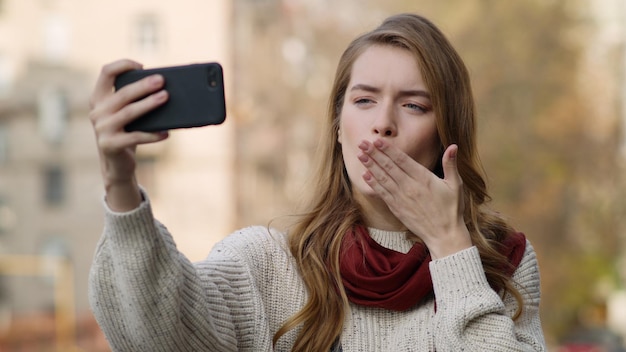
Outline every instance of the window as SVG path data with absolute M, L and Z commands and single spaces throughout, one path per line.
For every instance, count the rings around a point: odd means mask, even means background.
M 59 144 L 63 139 L 69 112 L 66 95 L 62 90 L 54 87 L 48 87 L 43 89 L 39 92 L 38 103 L 38 110 L 39 126 L 40 132 L 45 140 L 52 144 Z
M 68 242 L 65 238 L 65 236 L 54 234 L 43 235 L 44 241 L 39 251 L 40 256 L 43 260 L 40 268 L 41 273 L 45 273 L 48 275 L 43 276 L 43 281 L 51 285 L 55 284 L 55 280 L 60 280 L 59 275 L 63 269 L 63 268 L 59 266 L 60 260 L 71 259 L 70 252 L 70 246 Z
M 63 203 L 65 199 L 65 180 L 65 174 L 63 169 L 59 166 L 50 166 L 45 169 L 43 174 L 44 190 L 44 198 L 45 204 L 50 205 L 58 205 Z
M 49 14 L 44 19 L 42 23 L 42 33 L 44 56 L 47 60 L 55 62 L 61 61 L 66 58 L 69 50 L 70 40 L 70 29 L 66 20 L 64 17 L 58 14 Z
M 0 53 L 0 96 L 6 96 L 10 91 L 11 86 L 12 82 L 12 76 L 11 63 L 6 54 Z
M 9 139 L 9 135 L 7 127 L 3 124 L 0 123 L 0 166 L 4 164 L 5 164 L 8 159 Z
M 17 218 L 15 213 L 10 206 L 8 200 L 4 197 L 0 195 L 0 235 L 9 233 L 14 230 L 17 223 Z
M 138 51 L 143 54 L 154 54 L 159 50 L 160 42 L 160 30 L 157 18 L 153 15 L 143 15 L 138 20 L 135 26 L 135 44 Z

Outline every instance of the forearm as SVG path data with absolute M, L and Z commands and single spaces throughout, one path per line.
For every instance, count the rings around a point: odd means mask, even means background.
M 462 348 L 473 351 L 545 351 L 545 344 L 538 316 L 539 292 L 539 276 L 527 275 L 521 283 L 524 296 L 524 308 L 522 316 L 514 321 L 511 313 L 516 307 L 516 302 L 509 294 L 505 300 L 488 285 L 476 247 L 472 248 L 431 263 L 431 269 L 437 305 L 435 335 L 437 351 L 456 351 Z M 529 257 L 520 266 L 518 270 L 529 272 L 536 270 L 536 261 Z
M 192 264 L 177 251 L 173 240 L 164 228 L 154 221 L 148 204 L 144 203 L 130 213 L 107 212 L 105 223 L 105 234 L 99 245 L 93 265 L 90 280 L 90 301 L 96 317 L 115 351 L 190 351 L 194 350 L 219 351 L 237 350 L 232 326 L 230 335 L 218 334 L 213 322 L 208 316 L 206 305 L 206 293 Z

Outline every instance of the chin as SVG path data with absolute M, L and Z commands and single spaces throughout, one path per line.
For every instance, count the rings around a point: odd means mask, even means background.
M 362 181 L 357 183 L 353 183 L 353 188 L 352 186 L 353 192 L 353 196 L 358 199 L 358 198 L 365 199 L 380 199 L 379 195 L 367 184 L 366 185 L 365 181 Z

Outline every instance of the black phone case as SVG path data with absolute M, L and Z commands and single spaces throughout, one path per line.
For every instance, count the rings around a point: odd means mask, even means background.
M 222 66 L 218 63 L 204 63 L 198 64 L 141 70 L 128 71 L 121 74 L 115 79 L 115 90 L 120 89 L 124 86 L 152 74 L 159 73 L 164 77 L 165 83 L 164 89 L 168 91 L 170 97 L 166 103 L 138 118 L 125 126 L 125 131 L 142 131 L 151 132 L 182 128 L 199 127 L 209 125 L 215 125 L 223 123 L 226 117 L 226 113 Z

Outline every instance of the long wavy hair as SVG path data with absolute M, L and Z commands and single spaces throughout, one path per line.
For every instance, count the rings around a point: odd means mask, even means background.
M 288 319 L 274 335 L 274 344 L 288 331 L 298 328 L 298 334 L 292 351 L 328 351 L 341 334 L 349 303 L 342 284 L 339 266 L 341 244 L 344 236 L 353 226 L 365 224 L 352 194 L 351 184 L 345 169 L 341 148 L 337 140 L 341 112 L 354 61 L 371 45 L 386 45 L 404 49 L 414 56 L 430 94 L 442 151 L 451 144 L 458 144 L 457 166 L 464 185 L 465 222 L 469 230 L 473 244 L 478 248 L 486 275 L 490 283 L 513 295 L 519 305 L 514 319 L 520 316 L 523 305 L 522 297 L 502 268 L 508 266 L 508 259 L 498 252 L 497 246 L 513 229 L 496 213 L 489 210 L 484 204 L 490 200 L 476 148 L 475 106 L 467 70 L 459 55 L 438 28 L 426 18 L 412 14 L 400 14 L 388 18 L 377 28 L 356 38 L 343 53 L 339 62 L 328 106 L 328 117 L 319 150 L 316 175 L 308 208 L 289 231 L 288 246 L 295 259 L 308 292 L 308 301 L 300 311 Z M 441 176 L 442 171 L 440 163 L 433 171 Z

